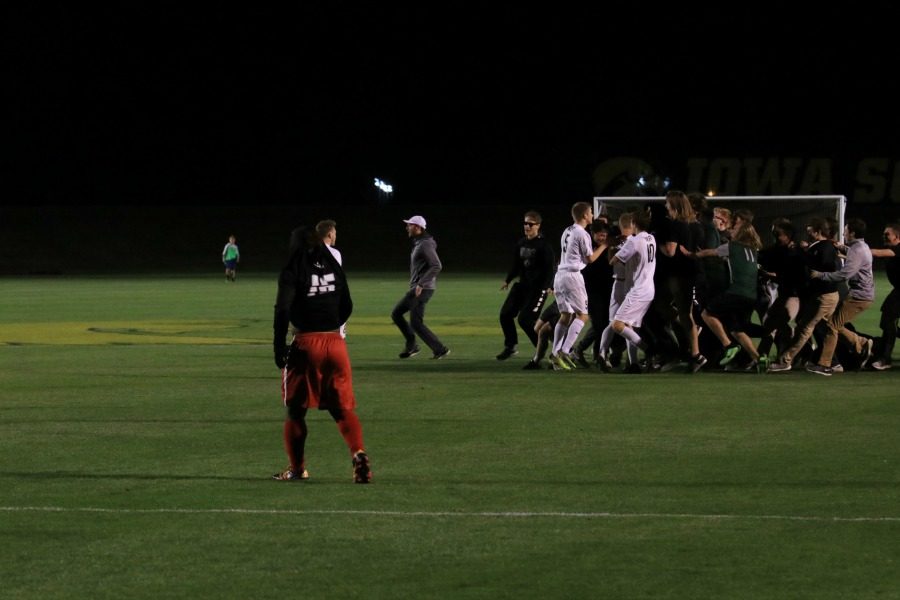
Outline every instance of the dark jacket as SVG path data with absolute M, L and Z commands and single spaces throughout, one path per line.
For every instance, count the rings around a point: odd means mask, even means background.
M 831 241 L 827 240 L 813 242 L 806 250 L 805 259 L 807 269 L 806 276 L 808 277 L 809 271 L 813 270 L 824 273 L 838 271 L 840 267 L 837 252 Z M 808 296 L 816 296 L 839 291 L 836 283 L 819 279 L 808 281 L 804 294 Z
M 529 240 L 526 236 L 522 238 L 517 242 L 512 266 L 505 279 L 506 283 L 511 283 L 517 276 L 522 285 L 530 290 L 553 288 L 555 256 L 551 246 L 541 234 Z
M 412 238 L 412 248 L 410 260 L 410 289 L 420 285 L 423 289 L 435 289 L 437 275 L 442 269 L 442 264 L 436 251 L 436 241 L 430 234 L 424 232 L 420 235 Z

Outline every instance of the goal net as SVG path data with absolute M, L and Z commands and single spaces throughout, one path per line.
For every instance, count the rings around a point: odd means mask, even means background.
M 753 224 L 765 244 L 773 222 L 779 218 L 787 218 L 792 222 L 796 235 L 796 241 L 800 241 L 809 222 L 815 217 L 835 219 L 836 225 L 836 234 L 838 239 L 843 242 L 843 232 L 846 203 L 846 197 L 841 195 L 816 195 L 798 196 L 707 196 L 707 203 L 710 210 L 716 207 L 728 208 L 732 213 L 745 208 L 754 214 Z M 636 197 L 594 197 L 593 207 L 594 215 L 607 214 L 612 225 L 622 213 L 642 209 L 648 204 L 665 203 L 665 197 L 634 196 Z

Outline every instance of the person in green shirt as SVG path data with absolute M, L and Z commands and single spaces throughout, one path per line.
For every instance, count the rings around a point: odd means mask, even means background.
M 757 298 L 758 252 L 761 247 L 761 241 L 753 225 L 745 220 L 737 223 L 731 230 L 731 240 L 713 249 L 704 249 L 691 254 L 697 258 L 717 256 L 727 262 L 729 274 L 729 285 L 723 293 L 712 299 L 701 315 L 705 323 L 722 344 L 725 353 L 719 365 L 726 365 L 742 347 L 751 356 L 751 362 L 745 370 L 764 370 L 766 366 L 746 332 L 750 322 Z M 732 341 L 729 333 L 737 342 Z
M 222 257 L 223 264 L 225 265 L 225 275 L 226 281 L 234 282 L 235 280 L 236 266 L 240 259 L 240 255 L 235 236 L 231 235 L 223 250 Z

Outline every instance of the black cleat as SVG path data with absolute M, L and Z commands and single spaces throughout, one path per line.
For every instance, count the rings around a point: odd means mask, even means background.
M 590 365 L 584 354 L 583 350 L 574 349 L 570 354 L 570 358 L 575 362 L 578 367 L 588 369 L 586 368 L 590 368 Z
M 702 354 L 699 354 L 691 358 L 689 365 L 689 372 L 693 374 L 699 371 L 708 363 L 708 359 Z
M 352 459 L 354 483 L 367 484 L 371 482 L 372 475 L 368 456 L 364 451 L 360 450 L 355 453 Z
M 404 351 L 399 354 L 399 358 L 406 359 L 416 355 L 421 352 L 419 346 L 413 346 L 415 347 L 405 349 Z
M 518 354 L 517 348 L 513 347 L 505 347 L 502 352 L 495 356 L 498 361 L 508 360 L 507 359 Z

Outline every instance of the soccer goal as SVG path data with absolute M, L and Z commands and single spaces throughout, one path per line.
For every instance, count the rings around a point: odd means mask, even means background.
M 750 210 L 754 216 L 754 226 L 765 241 L 775 219 L 783 217 L 791 220 L 799 241 L 811 219 L 818 217 L 835 219 L 836 225 L 836 233 L 839 240 L 843 242 L 843 231 L 847 198 L 842 195 L 797 195 L 793 196 L 707 196 L 707 202 L 710 209 L 717 207 L 727 208 L 733 212 L 743 209 Z M 594 215 L 607 214 L 612 225 L 621 213 L 642 209 L 648 204 L 661 203 L 665 202 L 665 197 L 593 197 Z

